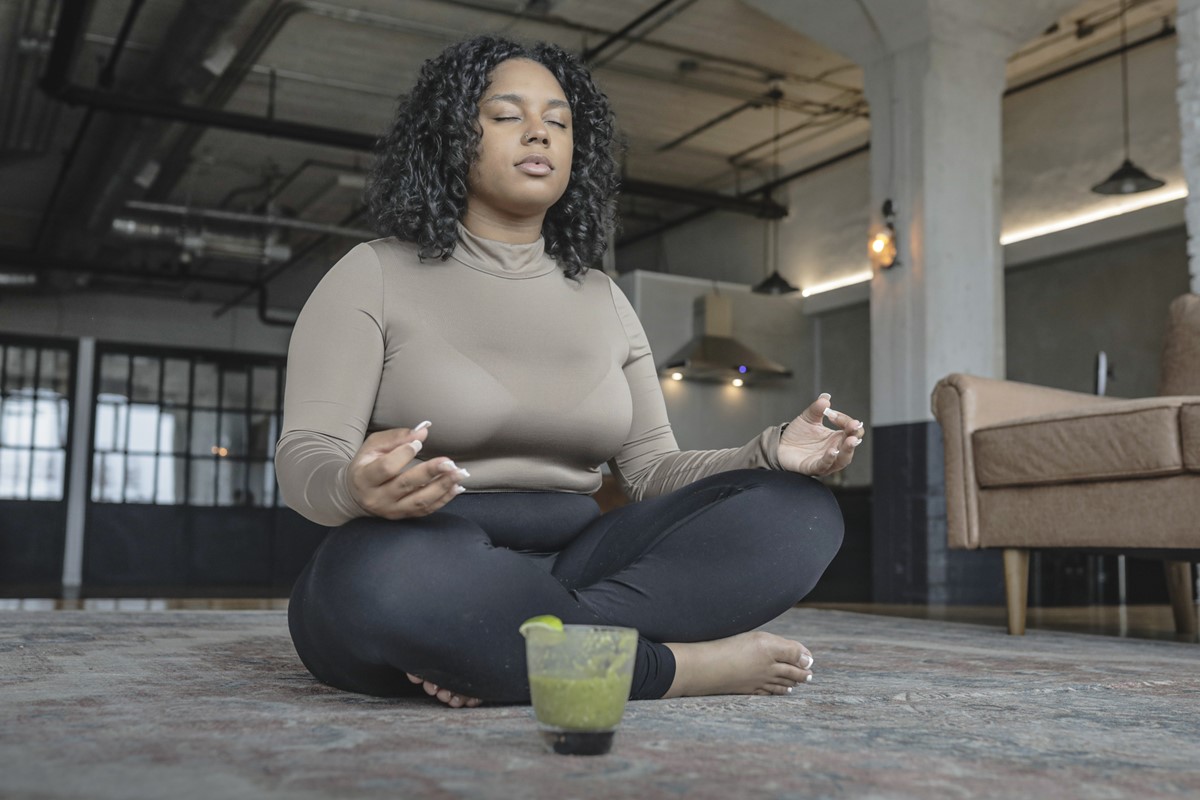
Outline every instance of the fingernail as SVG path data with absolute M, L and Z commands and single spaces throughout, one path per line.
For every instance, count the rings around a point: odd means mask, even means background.
M 786 693 L 788 694 L 792 694 L 793 692 L 794 687 L 790 686 L 786 688 Z
M 419 431 L 431 425 L 430 421 L 427 420 L 422 422 L 417 426 L 413 430 L 414 433 Z
M 828 393 L 821 393 L 818 398 L 822 397 L 827 398 L 831 398 L 831 395 Z
M 824 412 L 824 415 L 832 421 L 837 419 L 838 413 L 831 408 L 827 408 Z
M 459 477 L 464 478 L 470 477 L 470 473 L 465 469 L 458 469 Z
M 850 438 L 847 442 L 847 446 L 852 447 L 857 447 L 862 441 L 862 439 L 856 438 Z
M 810 673 L 810 675 L 806 676 L 805 681 L 807 683 L 811 683 L 813 677 Z
M 835 449 L 831 451 L 831 454 L 836 457 L 836 456 L 840 454 L 840 450 Z
M 419 453 L 423 447 L 423 443 L 419 440 L 413 440 L 407 443 L 413 449 L 415 453 Z
M 451 460 L 442 463 L 439 467 L 440 470 L 447 472 L 451 472 L 457 469 L 457 465 Z
M 457 495 L 462 493 L 466 491 L 465 487 L 459 485 L 454 488 L 453 493 Z
M 807 661 L 807 663 L 803 665 L 803 669 L 809 669 L 814 662 L 814 660 L 811 655 L 806 654 L 804 657 Z

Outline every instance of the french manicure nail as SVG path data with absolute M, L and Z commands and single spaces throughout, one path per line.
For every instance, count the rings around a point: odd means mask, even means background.
M 811 683 L 813 677 L 810 673 L 810 675 L 806 676 L 805 681 L 807 683 Z
M 431 425 L 430 421 L 427 420 L 422 422 L 417 426 L 413 430 L 414 433 L 419 431 Z
M 454 488 L 453 493 L 457 495 L 462 493 L 466 491 L 466 488 L 460 485 L 459 485 Z
M 863 440 L 859 438 L 849 438 L 846 444 L 850 447 L 857 447 Z
M 458 469 L 456 464 L 451 460 L 442 463 L 439 467 L 440 470 L 447 472 L 451 472 Z
M 832 421 L 835 421 L 839 414 L 831 408 L 828 408 L 822 413 Z
M 808 661 L 803 666 L 804 669 L 809 669 L 814 662 L 814 660 L 811 655 L 804 654 L 804 658 Z
M 786 688 L 786 693 L 788 694 L 792 694 L 793 692 L 794 687 L 790 686 Z
M 413 440 L 407 443 L 413 449 L 415 453 L 419 453 L 423 447 L 423 443 L 419 440 Z
M 831 451 L 831 455 L 835 456 L 835 457 L 840 454 L 840 450 L 835 449 Z
M 818 397 L 831 398 L 831 395 L 828 393 L 821 393 Z
M 464 468 L 458 470 L 459 478 L 465 478 L 470 477 L 470 473 Z

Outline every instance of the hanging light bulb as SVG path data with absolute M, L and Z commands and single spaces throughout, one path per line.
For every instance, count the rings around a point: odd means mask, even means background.
M 1132 162 L 1130 157 L 1127 65 L 1125 13 L 1126 6 L 1123 0 L 1120 9 L 1120 51 L 1122 86 L 1123 129 L 1125 158 L 1122 163 L 1108 178 L 1092 187 L 1093 192 L 1101 194 L 1111 195 L 1136 193 L 1158 188 L 1164 185 L 1164 181 L 1152 177 Z

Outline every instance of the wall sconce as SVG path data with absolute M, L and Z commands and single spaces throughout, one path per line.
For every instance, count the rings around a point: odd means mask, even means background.
M 885 230 L 880 231 L 870 240 L 869 249 L 871 259 L 883 269 L 888 269 L 898 264 L 894 209 L 892 200 L 888 199 L 883 202 L 882 211 L 884 219 Z

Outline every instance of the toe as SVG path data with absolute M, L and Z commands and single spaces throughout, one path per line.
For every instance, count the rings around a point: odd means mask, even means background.
M 435 696 L 439 693 L 439 688 L 437 685 L 430 682 L 426 682 L 423 684 L 423 688 L 426 693 L 431 696 Z
M 464 706 L 465 700 L 460 696 L 452 694 L 448 702 L 449 705 L 454 708 L 459 708 Z
M 453 697 L 453 693 L 446 689 L 441 689 L 436 693 L 436 697 L 441 701 L 445 703 L 449 703 L 451 698 Z
M 422 678 L 411 673 L 406 673 L 407 678 L 414 684 L 420 684 L 424 682 Z
M 468 698 L 466 703 L 467 707 L 473 708 L 482 705 L 482 700 L 475 698 Z
M 803 683 L 812 674 L 811 670 L 803 669 L 792 664 L 788 664 L 780 662 L 774 665 L 772 672 L 777 681 L 787 683 Z

